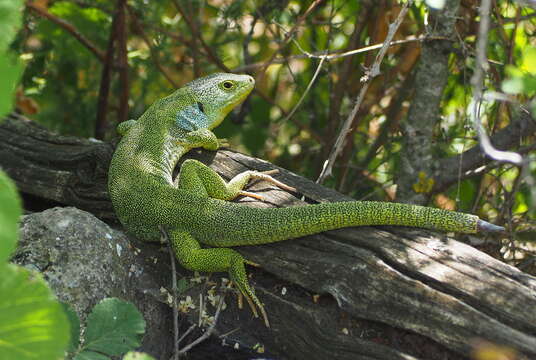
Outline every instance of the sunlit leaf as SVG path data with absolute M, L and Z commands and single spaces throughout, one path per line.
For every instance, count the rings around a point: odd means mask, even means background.
M 56 360 L 62 357 L 69 339 L 69 324 L 64 311 L 45 282 L 39 274 L 31 272 L 24 268 L 9 264 L 0 265 L 0 353 L 3 359 L 32 360 L 38 359 L 43 360 Z
M 0 252 L 0 266 L 7 260 L 16 247 L 19 231 L 19 219 L 22 212 L 20 199 L 14 183 L 4 172 L 0 170 Z

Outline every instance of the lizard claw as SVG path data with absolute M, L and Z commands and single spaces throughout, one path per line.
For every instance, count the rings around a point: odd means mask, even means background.
M 264 197 L 261 195 L 254 193 L 246 191 L 241 190 L 238 194 L 239 195 L 250 197 L 261 201 L 264 201 Z

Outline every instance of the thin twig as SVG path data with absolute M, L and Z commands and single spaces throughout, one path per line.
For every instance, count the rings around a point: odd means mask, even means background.
M 259 82 L 261 80 L 264 74 L 267 67 L 274 61 L 276 57 L 279 53 L 291 40 L 294 34 L 298 29 L 306 18 L 320 3 L 325 0 L 314 0 L 311 4 L 303 14 L 299 16 L 294 25 L 285 35 L 284 39 L 279 45 L 277 50 L 272 54 L 268 60 L 261 64 L 259 72 L 260 76 Z
M 351 130 L 350 128 L 358 112 L 372 79 L 380 73 L 379 69 L 382 61 L 397 30 L 400 25 L 413 1 L 411 0 L 405 3 L 394 23 L 390 24 L 388 33 L 382 47 L 378 53 L 370 71 L 368 71 L 362 79 L 364 83 L 358 95 L 355 106 L 350 114 L 345 121 L 341 129 L 334 145 L 330 153 L 328 160 L 325 162 L 321 172 L 316 182 L 321 184 L 325 179 L 326 177 L 331 175 L 333 166 L 343 147 L 346 139 Z
M 294 114 L 303 101 L 310 90 L 318 75 L 326 58 L 322 57 L 312 78 L 299 100 L 289 114 L 285 117 L 284 122 L 288 121 Z
M 51 21 L 59 26 L 68 32 L 72 35 L 83 45 L 95 55 L 101 62 L 105 63 L 105 53 L 94 44 L 90 41 L 77 30 L 73 25 L 66 21 L 60 18 L 55 16 L 47 11 L 45 7 L 38 5 L 37 2 L 27 1 L 26 3 L 26 7 L 32 10 L 41 16 Z
M 213 333 L 222 309 L 225 297 L 229 288 L 230 287 L 226 287 L 223 294 L 221 296 L 220 300 L 218 304 L 213 323 L 210 326 L 201 336 L 180 350 L 179 355 L 182 355 L 189 351 L 190 349 L 209 338 Z
M 179 356 L 179 340 L 178 316 L 177 293 L 177 282 L 176 273 L 175 256 L 167 231 L 161 226 L 159 226 L 162 238 L 167 243 L 168 249 L 170 256 L 171 269 L 172 275 L 172 297 L 173 319 L 173 325 L 174 347 L 174 351 L 171 359 L 176 360 Z M 185 334 L 183 337 L 187 335 Z
M 315 58 L 320 59 L 324 58 L 328 61 L 331 61 L 379 49 L 383 47 L 386 43 L 381 43 L 343 52 L 338 52 L 327 54 L 325 50 L 318 52 L 310 53 L 302 49 L 303 53 L 283 58 L 274 58 L 270 64 L 281 64 L 293 60 L 311 58 Z M 434 40 L 449 40 L 448 38 L 439 36 L 426 36 L 422 35 L 418 37 L 410 37 L 406 39 L 390 41 L 389 46 L 401 45 L 414 42 L 420 42 Z M 233 72 L 241 72 L 253 70 L 262 67 L 266 62 L 258 62 L 232 69 Z
M 196 324 L 192 324 L 182 336 L 178 339 L 178 343 L 180 344 L 180 342 L 190 334 L 197 326 Z
M 476 55 L 475 70 L 471 79 L 471 83 L 473 88 L 473 99 L 470 106 L 470 114 L 472 117 L 474 126 L 477 132 L 482 151 L 490 157 L 498 161 L 508 162 L 520 166 L 522 163 L 522 157 L 518 154 L 514 152 L 504 151 L 497 150 L 492 144 L 485 130 L 480 117 L 480 109 L 483 99 L 484 76 L 489 67 L 486 55 L 487 42 L 490 22 L 490 18 L 491 0 L 482 0 L 479 10 L 480 20 L 478 37 L 476 47 Z

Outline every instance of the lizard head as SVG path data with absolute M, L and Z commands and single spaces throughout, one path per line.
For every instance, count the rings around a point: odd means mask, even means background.
M 204 115 L 198 118 L 204 118 L 205 124 L 198 124 L 200 129 L 205 127 L 210 130 L 218 126 L 232 109 L 243 101 L 253 89 L 255 82 L 252 76 L 227 73 L 216 73 L 205 77 L 197 79 L 183 86 L 189 94 L 191 99 L 195 102 L 194 106 Z

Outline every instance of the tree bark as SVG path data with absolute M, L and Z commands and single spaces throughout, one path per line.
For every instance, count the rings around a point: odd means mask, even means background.
M 448 62 L 452 46 L 451 41 L 437 40 L 423 42 L 420 59 L 415 71 L 415 81 L 416 87 L 415 94 L 408 113 L 407 119 L 401 124 L 404 132 L 400 169 L 398 174 L 397 185 L 397 201 L 419 204 L 426 204 L 428 200 L 428 194 L 414 192 L 413 185 L 418 182 L 418 174 L 423 173 L 428 178 L 433 178 L 436 168 L 436 161 L 434 154 L 433 133 L 436 125 L 440 120 L 440 103 L 449 75 Z M 458 12 L 459 0 L 446 1 L 444 9 L 438 10 L 430 10 L 429 24 L 427 27 L 428 35 L 436 37 L 455 38 L 455 24 Z
M 238 310 L 231 306 L 231 310 L 224 312 L 218 324 L 218 334 L 252 348 L 257 343 L 263 344 L 268 352 L 282 358 L 401 359 L 457 359 L 469 356 L 477 341 L 482 340 L 507 346 L 517 351 L 521 359 L 536 358 L 536 279 L 467 245 L 435 232 L 399 227 L 360 227 L 333 231 L 281 243 L 237 248 L 245 257 L 261 265 L 262 269 L 248 269 L 259 297 L 265 304 L 272 327 L 266 330 L 259 319 L 252 320 L 248 309 Z M 115 219 L 106 189 L 106 173 L 113 149 L 112 144 L 54 135 L 24 119 L 13 116 L 0 125 L 0 165 L 16 182 L 22 192 L 84 209 L 108 220 Z M 302 204 L 302 194 L 306 202 L 345 201 L 349 198 L 280 168 L 278 179 L 298 189 L 301 195 L 297 197 L 263 183 L 253 184 L 251 191 L 261 192 L 267 201 L 262 203 L 246 198 L 237 200 L 247 206 L 288 206 Z M 215 152 L 193 151 L 187 156 L 205 162 L 227 179 L 246 169 L 263 170 L 278 168 L 270 163 L 228 150 Z M 317 303 L 312 300 L 315 294 L 321 295 Z

